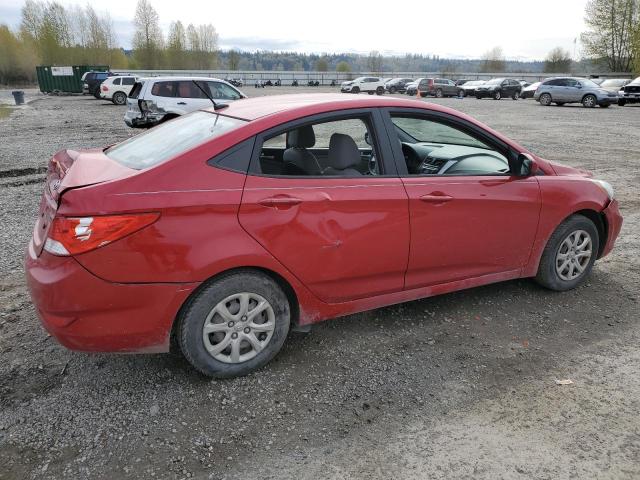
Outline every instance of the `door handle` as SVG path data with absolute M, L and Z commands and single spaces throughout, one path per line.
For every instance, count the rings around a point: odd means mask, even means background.
M 186 105 L 186 102 L 177 102 L 177 105 Z
M 271 197 L 263 199 L 258 202 L 259 204 L 267 207 L 280 208 L 288 208 L 299 204 L 303 201 L 300 199 L 295 197 L 285 196 L 279 196 L 277 197 Z
M 429 203 L 444 203 L 453 200 L 453 197 L 449 196 L 450 195 L 438 194 L 429 194 L 418 197 L 421 201 Z

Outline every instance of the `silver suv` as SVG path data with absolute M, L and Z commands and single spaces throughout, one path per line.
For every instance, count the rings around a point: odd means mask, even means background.
M 534 95 L 534 99 L 540 102 L 541 105 L 548 106 L 554 103 L 559 106 L 568 103 L 582 103 L 583 107 L 592 108 L 598 105 L 604 108 L 608 107 L 612 104 L 617 103 L 618 95 L 602 88 L 589 79 L 573 77 L 558 77 L 545 80 L 537 89 Z

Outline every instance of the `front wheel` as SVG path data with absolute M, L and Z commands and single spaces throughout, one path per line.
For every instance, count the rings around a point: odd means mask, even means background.
M 618 106 L 622 106 L 621 107 L 626 105 L 626 101 L 624 99 L 620 99 L 619 101 L 618 99 Z
M 376 92 L 374 92 L 378 95 L 383 95 L 384 93 L 384 87 L 382 87 L 380 86 L 376 88 Z
M 360 92 L 360 91 L 359 87 L 353 87 L 351 91 L 351 92 L 355 94 L 359 94 Z
M 389 93 L 391 94 L 395 94 L 397 90 L 396 87 L 392 86 L 390 87 L 389 88 Z
M 520 93 L 518 92 L 514 92 L 513 96 L 512 94 L 512 99 L 514 100 L 518 100 L 520 97 Z
M 583 98 L 582 103 L 585 108 L 594 108 L 597 104 L 597 99 L 594 95 L 588 94 Z
M 550 94 L 546 93 L 543 94 L 539 96 L 539 103 L 544 106 L 547 106 L 551 105 L 552 101 L 552 98 Z
M 459 89 L 458 95 L 460 98 L 464 98 L 465 96 L 465 91 L 461 89 L 460 91 Z
M 437 89 L 435 93 L 436 98 L 441 98 L 443 97 L 443 93 L 442 89 Z
M 177 337 L 184 356 L 197 370 L 208 376 L 219 378 L 243 376 L 265 365 L 279 352 L 288 334 L 290 322 L 290 308 L 288 300 L 280 287 L 268 276 L 260 272 L 247 270 L 223 275 L 211 282 L 191 298 L 181 312 L 178 322 Z
M 589 274 L 596 259 L 599 247 L 599 238 L 597 230 L 593 222 L 582 215 L 573 215 L 559 225 L 548 241 L 543 253 L 535 280 L 541 285 L 552 290 L 563 291 L 574 288 L 584 281 Z

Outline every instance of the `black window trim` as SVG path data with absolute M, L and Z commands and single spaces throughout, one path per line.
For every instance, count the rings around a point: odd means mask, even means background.
M 514 167 L 513 163 L 517 160 L 519 153 L 515 151 L 506 143 L 470 122 L 458 117 L 438 111 L 415 108 L 407 108 L 387 107 L 382 110 L 384 124 L 386 129 L 398 173 L 401 178 L 441 178 L 468 177 L 484 177 L 491 176 L 510 177 L 517 176 L 513 171 Z M 498 173 L 470 175 L 448 175 L 426 174 L 421 175 L 409 174 L 400 143 L 397 139 L 397 134 L 392 119 L 392 115 L 404 115 L 410 117 L 436 121 L 460 130 L 484 142 L 508 159 L 510 171 L 502 174 Z
M 305 116 L 276 126 L 257 134 L 247 175 L 262 177 L 303 180 L 308 179 L 372 179 L 389 177 L 398 178 L 398 173 L 392 150 L 388 141 L 382 141 L 383 135 L 388 137 L 380 109 L 375 108 L 364 108 L 344 109 Z M 368 126 L 371 130 L 375 144 L 375 150 L 378 156 L 377 160 L 382 167 L 384 174 L 376 175 L 349 176 L 333 175 L 282 175 L 266 174 L 259 171 L 259 164 L 260 154 L 264 141 L 285 133 L 290 130 L 304 126 L 348 119 L 368 119 Z

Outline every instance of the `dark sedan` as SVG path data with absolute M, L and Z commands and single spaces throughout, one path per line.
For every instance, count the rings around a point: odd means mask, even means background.
M 521 83 L 514 79 L 502 78 L 496 78 L 489 81 L 475 89 L 475 96 L 477 99 L 488 98 L 493 98 L 495 101 L 505 97 L 510 97 L 516 101 L 520 96 L 522 89 Z

